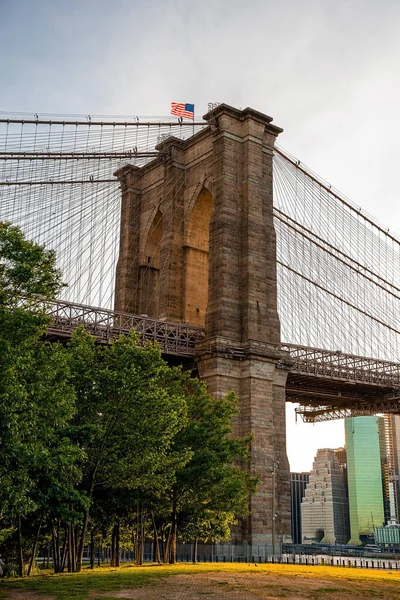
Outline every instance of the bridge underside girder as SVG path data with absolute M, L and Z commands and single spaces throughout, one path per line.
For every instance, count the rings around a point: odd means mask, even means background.
M 397 363 L 321 349 L 282 343 L 282 349 L 289 353 L 293 366 L 288 375 L 286 387 L 286 401 L 299 403 L 300 407 L 295 410 L 305 422 L 313 422 L 381 413 L 400 413 L 400 365 Z
M 296 409 L 296 415 L 300 415 L 303 421 L 309 423 L 314 423 L 342 419 L 351 417 L 377 415 L 378 414 L 400 414 L 400 396 L 391 400 L 383 400 L 379 403 L 372 403 L 364 402 L 355 406 L 343 407 L 326 406 L 312 407 L 303 405 Z
M 307 376 L 293 371 L 288 374 L 286 389 L 286 401 L 301 404 L 295 411 L 306 422 L 318 422 L 349 417 L 385 413 L 400 414 L 400 394 L 392 387 L 384 387 L 368 384 L 355 383 L 351 381 L 342 381 L 315 376 Z

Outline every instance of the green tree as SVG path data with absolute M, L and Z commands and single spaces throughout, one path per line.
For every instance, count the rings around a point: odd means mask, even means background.
M 188 418 L 186 426 L 175 436 L 173 450 L 177 448 L 191 450 L 192 459 L 176 470 L 174 483 L 170 490 L 169 500 L 171 508 L 171 525 L 167 551 L 170 563 L 176 561 L 176 541 L 179 528 L 182 536 L 188 540 L 201 539 L 228 539 L 230 535 L 229 526 L 236 522 L 237 517 L 248 515 L 248 502 L 249 494 L 254 492 L 258 480 L 256 474 L 251 474 L 239 464 L 245 466 L 248 456 L 251 437 L 242 438 L 234 437 L 232 433 L 232 420 L 238 411 L 238 399 L 233 392 L 220 399 L 215 399 L 208 394 L 204 383 L 194 379 L 187 379 L 187 390 Z
M 17 531 L 19 574 L 23 574 L 22 520 L 35 532 L 31 560 L 32 566 L 41 529 L 46 526 L 52 540 L 55 571 L 62 571 L 67 555 L 69 570 L 80 570 L 92 503 L 99 501 L 90 524 L 92 547 L 94 538 L 105 524 L 113 531 L 114 557 L 117 561 L 121 525 L 132 528 L 139 563 L 145 536 L 152 528 L 157 541 L 157 522 L 163 524 L 162 531 L 169 529 L 166 555 L 175 562 L 177 531 L 186 539 L 225 539 L 237 517 L 246 515 L 248 494 L 255 489 L 256 478 L 237 464 L 247 460 L 250 438 L 241 439 L 232 436 L 231 422 L 237 411 L 238 400 L 233 393 L 217 401 L 208 395 L 204 384 L 163 362 L 159 349 L 151 344 L 141 347 L 135 334 L 123 336 L 108 347 L 99 345 L 82 327 L 77 330 L 67 348 L 42 340 L 50 321 L 46 313 L 46 304 L 55 297 L 63 285 L 53 252 L 24 239 L 20 229 L 0 222 L 0 520 L 4 517 L 4 540 Z
M 0 320 L 2 335 L 2 351 L 8 344 L 26 343 L 33 339 L 37 340 L 45 331 L 50 319 L 46 313 L 46 301 L 54 299 L 59 291 L 65 285 L 62 281 L 60 270 L 56 267 L 55 253 L 51 250 L 46 250 L 43 246 L 27 240 L 19 228 L 7 223 L 0 222 Z
M 77 395 L 77 411 L 74 424 L 85 438 L 82 442 L 87 458 L 84 473 L 84 489 L 90 501 L 93 497 L 94 486 L 100 482 L 104 488 L 137 489 L 161 489 L 171 477 L 171 466 L 180 460 L 186 461 L 188 457 L 177 449 L 173 454 L 170 450 L 174 437 L 186 422 L 186 402 L 181 381 L 182 375 L 179 369 L 172 369 L 162 360 L 159 348 L 149 344 L 143 348 L 138 345 L 136 335 L 122 336 L 108 347 L 96 346 L 93 339 L 82 328 L 75 332 L 69 347 L 71 380 Z M 80 570 L 89 517 L 89 508 L 84 515 L 78 552 L 77 570 Z
M 39 474 L 60 472 L 55 463 L 59 459 L 64 465 L 74 463 L 76 457 L 69 441 L 63 431 L 74 413 L 75 394 L 68 380 L 68 365 L 65 351 L 58 345 L 53 345 L 41 340 L 49 321 L 46 311 L 46 301 L 53 299 L 62 285 L 60 272 L 56 269 L 54 253 L 37 244 L 26 240 L 19 229 L 6 223 L 0 223 L 0 468 L 0 498 L 1 516 L 14 519 L 18 540 L 18 559 L 20 576 L 24 572 L 22 548 L 21 517 L 35 510 L 38 498 L 37 487 Z
M 51 250 L 47 250 L 42 246 L 26 240 L 20 229 L 8 223 L 0 222 L 0 306 L 16 306 L 23 296 L 32 304 L 36 303 L 36 295 L 45 299 L 54 298 L 63 285 L 60 271 L 55 264 L 55 253 Z

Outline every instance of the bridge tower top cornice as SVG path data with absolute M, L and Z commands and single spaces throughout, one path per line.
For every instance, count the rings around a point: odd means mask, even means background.
M 140 173 L 141 168 L 135 165 L 130 164 L 126 164 L 115 171 L 113 174 L 116 177 L 121 181 L 125 181 L 125 179 L 131 175 L 131 176 L 135 176 L 139 171 Z
M 243 122 L 247 120 L 252 120 L 264 125 L 272 133 L 277 135 L 283 132 L 283 129 L 275 125 L 271 124 L 273 118 L 263 113 L 249 107 L 242 110 L 226 104 L 221 104 L 216 107 L 204 115 L 203 119 L 210 123 L 211 126 L 216 121 L 220 127 L 220 118 L 224 116 Z
M 168 152 L 170 149 L 175 148 L 179 150 L 185 149 L 186 145 L 186 140 L 181 139 L 174 136 L 170 136 L 164 140 L 160 141 L 155 147 L 155 149 L 162 153 Z

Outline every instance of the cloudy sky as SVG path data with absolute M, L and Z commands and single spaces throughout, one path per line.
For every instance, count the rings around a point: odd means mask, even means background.
M 239 107 L 251 106 L 272 116 L 276 124 L 284 128 L 279 143 L 338 189 L 395 232 L 400 233 L 400 204 L 398 199 L 400 119 L 400 1 L 389 0 L 203 0 L 0 0 L 0 110 L 17 112 L 119 115 L 167 115 L 171 101 L 194 102 L 199 116 L 206 112 L 208 102 L 223 102 Z M 308 470 L 317 447 L 333 447 L 343 443 L 343 423 L 296 426 L 290 410 L 288 450 L 292 470 Z

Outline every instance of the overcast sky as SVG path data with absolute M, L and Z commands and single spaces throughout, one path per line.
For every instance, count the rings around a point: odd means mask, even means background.
M 400 205 L 398 200 L 400 119 L 400 1 L 390 0 L 183 0 L 0 0 L 0 110 L 39 113 L 61 113 L 133 115 L 168 115 L 171 101 L 195 103 L 198 117 L 206 112 L 208 102 L 224 102 L 240 108 L 249 106 L 271 115 L 284 132 L 279 139 L 280 144 L 325 179 L 395 232 L 400 232 Z M 292 470 L 309 470 L 317 447 L 334 447 L 343 443 L 343 423 L 296 426 L 291 415 L 289 419 L 288 452 Z

